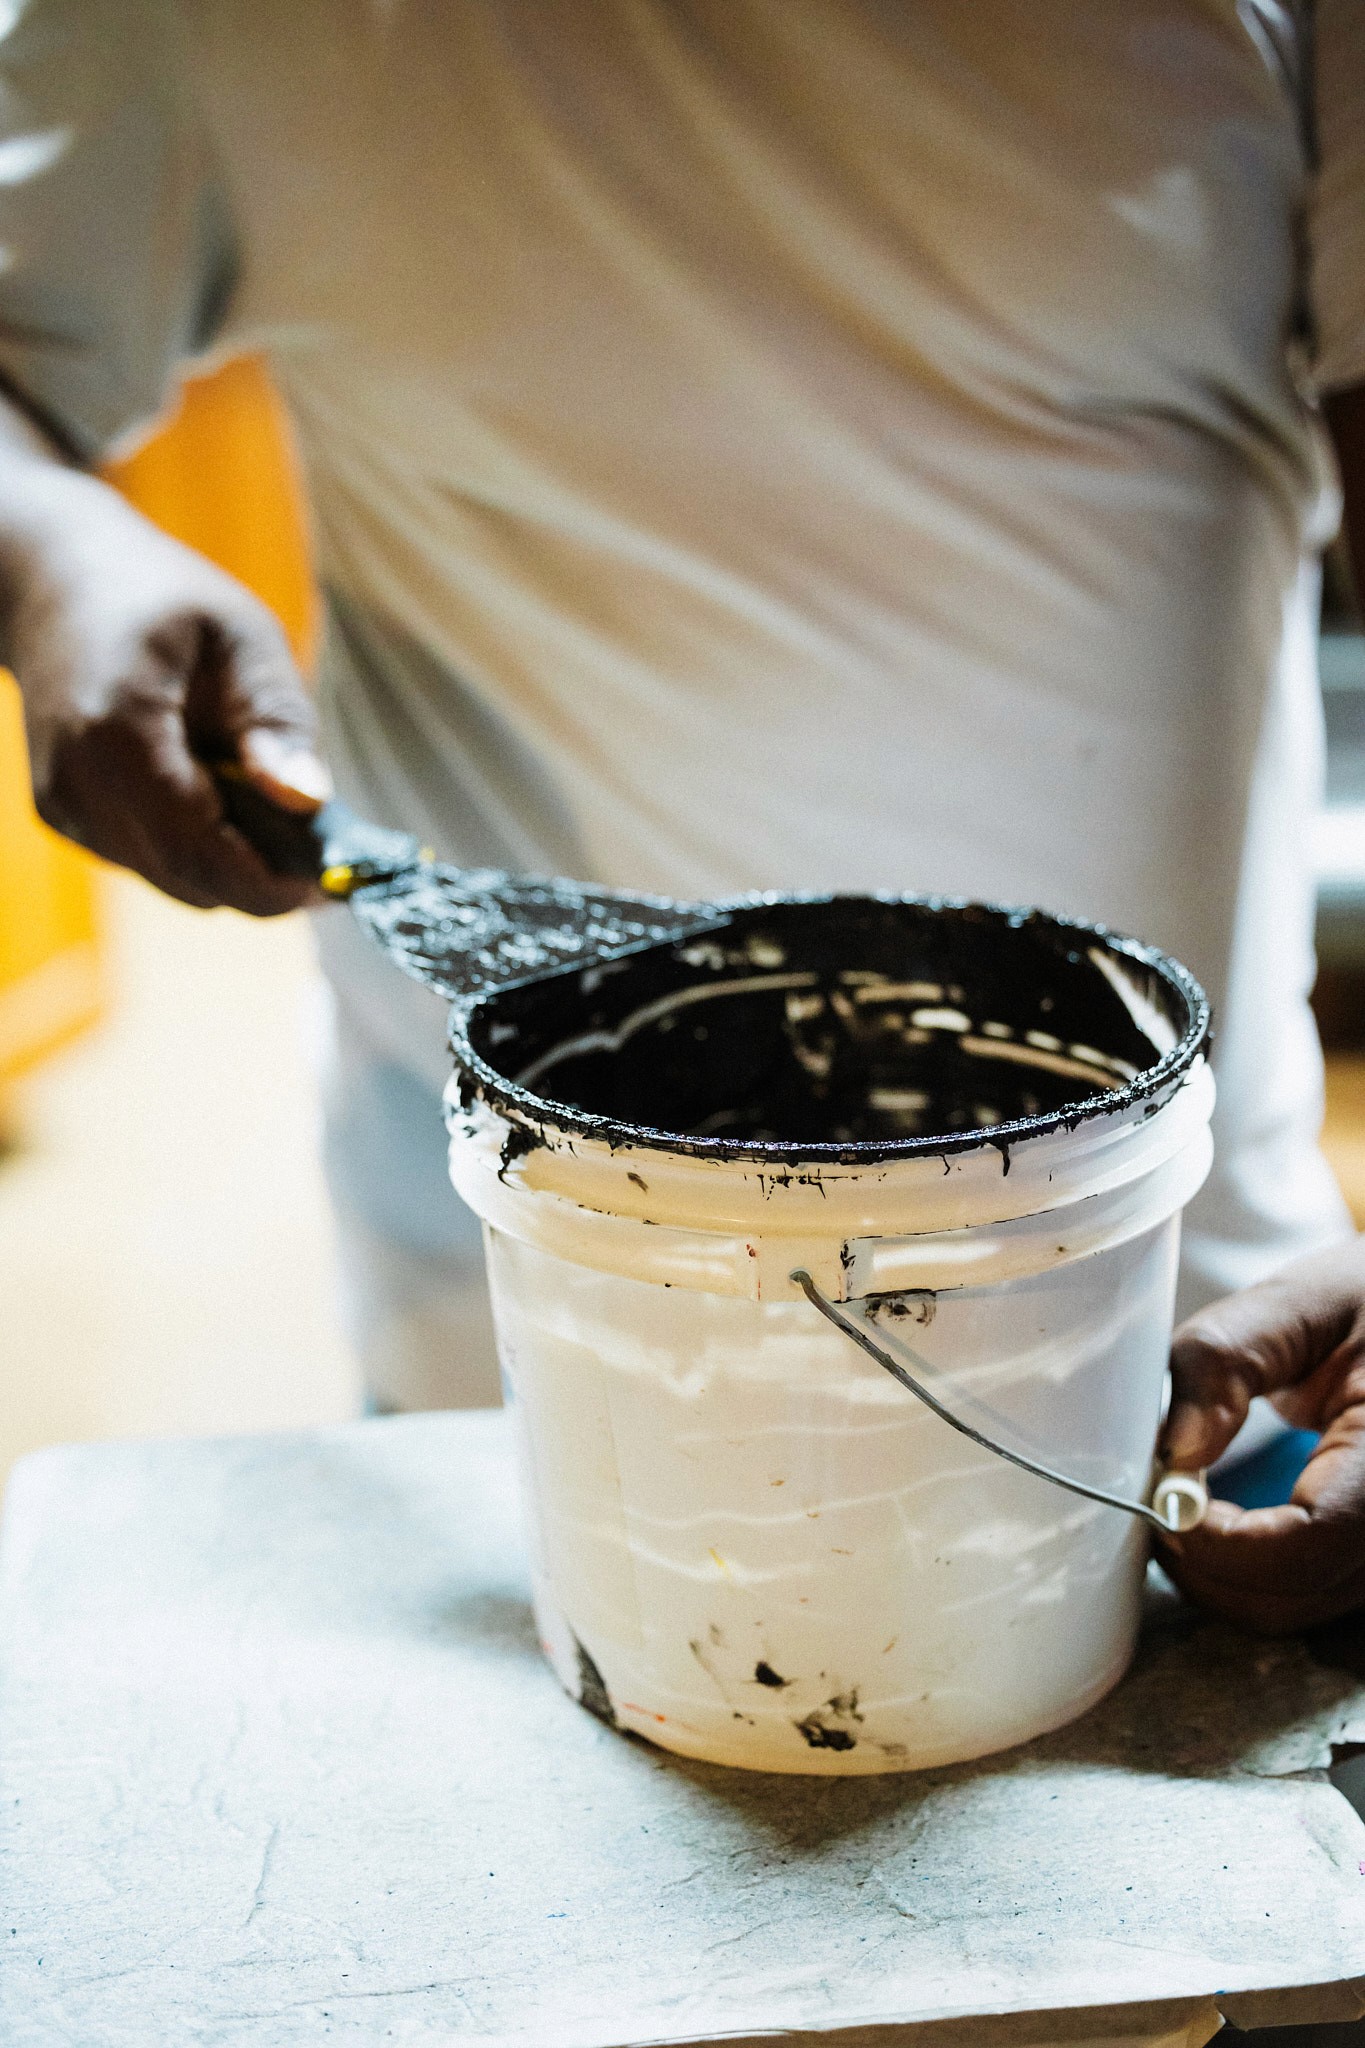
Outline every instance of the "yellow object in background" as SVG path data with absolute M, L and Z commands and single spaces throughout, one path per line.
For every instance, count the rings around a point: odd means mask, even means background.
M 317 611 L 311 578 L 301 491 L 282 410 L 261 361 L 246 357 L 186 383 L 180 403 L 168 423 L 135 453 L 107 469 L 107 478 L 158 525 L 234 573 L 278 613 L 302 666 L 310 665 L 316 643 Z M 19 697 L 11 679 L 0 670 L 0 1086 L 99 1017 L 103 996 L 99 931 L 99 865 L 43 826 L 32 809 Z
M 167 426 L 129 457 L 106 468 L 105 477 L 162 528 L 228 570 L 262 598 L 279 615 L 302 667 L 309 668 L 315 651 L 317 616 L 302 498 L 287 422 L 262 361 L 250 357 L 231 360 L 214 373 L 186 382 L 181 405 Z
M 95 863 L 42 826 L 32 808 L 20 698 L 12 679 L 0 669 L 0 1086 L 95 1020 L 101 1009 L 102 985 L 98 942 Z

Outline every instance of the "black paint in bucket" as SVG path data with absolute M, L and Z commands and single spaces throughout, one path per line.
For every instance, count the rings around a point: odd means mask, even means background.
M 863 1161 L 995 1144 L 1004 1153 L 1022 1139 L 1161 1095 L 1189 1068 L 1209 1037 L 1208 1002 L 1188 972 L 1158 951 L 1093 926 L 1031 911 L 935 899 L 822 897 L 746 900 L 717 935 L 470 999 L 452 1012 L 452 1040 L 464 1100 L 488 1099 L 534 1146 L 549 1129 L 704 1156 Z

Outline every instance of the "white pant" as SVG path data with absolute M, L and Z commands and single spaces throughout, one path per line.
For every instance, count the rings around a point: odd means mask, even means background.
M 398 1058 L 382 1011 L 374 1017 L 369 975 L 332 974 L 331 1026 L 324 1075 L 324 1165 L 335 1214 L 343 1316 L 371 1405 L 379 1411 L 495 1406 L 501 1398 L 479 1222 L 452 1189 L 447 1174 L 440 1076 L 449 1062 L 443 1050 L 443 1005 L 379 960 L 379 1000 L 394 1012 L 414 1012 L 431 1044 L 431 1071 L 414 1072 L 411 1057 Z M 359 936 L 344 913 L 320 939 L 324 962 Z

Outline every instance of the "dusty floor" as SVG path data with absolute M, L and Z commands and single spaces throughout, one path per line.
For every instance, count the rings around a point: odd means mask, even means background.
M 48 1441 L 105 1436 L 276 1429 L 336 1420 L 356 1412 L 355 1376 L 335 1314 L 326 1203 L 316 1162 L 313 1070 L 320 997 L 302 920 L 259 925 L 223 913 L 203 918 L 125 877 L 113 877 L 109 889 L 116 985 L 108 1023 L 15 1089 L 4 1105 L 9 1144 L 0 1157 L 0 1475 L 21 1452 Z M 1330 1062 L 1327 1148 L 1360 1224 L 1365 1227 L 1365 1052 Z

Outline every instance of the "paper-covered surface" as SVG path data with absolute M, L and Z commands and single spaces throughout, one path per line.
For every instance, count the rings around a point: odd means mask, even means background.
M 929 2043 L 1208 2037 L 1220 2007 L 1246 2024 L 1353 2015 L 1365 1969 L 1365 1827 L 1323 1774 L 1335 1744 L 1365 1739 L 1365 1689 L 1295 1644 L 1254 1643 L 1158 1600 L 1133 1675 L 1082 1722 L 1004 1756 L 928 1773 L 840 1781 L 762 1777 L 680 1761 L 613 1732 L 563 1696 L 538 1654 L 527 1598 L 509 1449 L 501 1416 L 411 1417 L 284 1439 L 93 1447 L 44 1453 L 19 1468 L 8 1507 L 0 1584 L 0 1902 L 0 2035 L 11 2048 L 131 2048 L 310 2042 L 432 2044 L 465 2038 L 529 2048 L 590 2048 L 803 2034 L 881 2048 L 924 2022 Z

